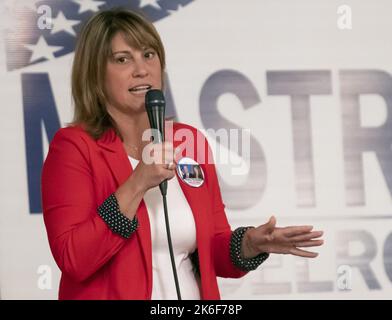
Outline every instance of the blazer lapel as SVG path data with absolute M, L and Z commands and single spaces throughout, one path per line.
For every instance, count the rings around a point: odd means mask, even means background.
M 129 161 L 126 153 L 119 138 L 112 129 L 108 129 L 103 135 L 100 139 L 98 139 L 97 143 L 101 148 L 101 152 L 118 185 L 120 185 L 124 183 L 132 172 L 133 171 Z
M 199 241 L 199 237 L 201 237 L 206 234 L 202 229 L 205 228 L 199 226 L 207 226 L 206 221 L 208 206 L 207 207 L 205 201 L 207 199 L 208 195 L 205 185 L 200 187 L 192 187 L 183 182 L 176 170 L 176 177 L 183 192 L 190 206 L 194 216 L 195 221 L 198 240 L 198 247 L 202 242 Z M 181 154 L 176 155 L 176 159 L 177 163 L 182 157 L 188 157 L 192 158 L 196 157 L 197 153 L 197 137 L 193 133 L 188 133 L 184 141 L 180 141 L 176 139 L 173 139 L 177 130 L 182 128 L 175 124 L 171 126 L 166 125 L 165 129 L 167 134 L 167 140 L 169 140 L 173 143 L 173 147 L 176 148 L 181 145 Z M 185 143 L 185 149 L 183 144 L 183 143 Z M 188 154 L 189 151 L 192 154 Z M 187 132 L 191 132 L 190 130 Z M 192 134 L 192 138 L 190 135 Z
M 176 170 L 176 177 L 191 209 L 195 221 L 196 229 L 196 235 L 197 247 L 199 254 L 199 261 L 200 273 L 202 278 L 201 285 L 204 286 L 208 286 L 208 278 L 209 274 L 208 269 L 208 263 L 204 263 L 209 257 L 210 248 L 209 229 L 210 224 L 208 220 L 210 207 L 209 206 L 209 198 L 208 191 L 205 184 L 200 187 L 192 187 L 186 184 L 178 175 Z M 190 147 L 185 149 L 181 152 L 182 156 L 178 155 L 177 154 L 176 161 L 180 160 L 181 156 L 193 158 L 194 155 L 197 155 L 197 147 L 195 139 L 189 139 L 187 146 L 190 142 Z M 183 141 L 172 141 L 174 148 L 178 147 Z M 192 151 L 193 155 L 187 155 L 187 150 Z M 177 129 L 175 126 L 174 131 Z
M 118 186 L 124 183 L 128 178 L 132 174 L 133 170 L 127 155 L 120 139 L 111 128 L 105 132 L 105 134 L 96 142 L 101 148 L 102 154 L 115 179 Z M 147 272 L 149 287 L 149 295 L 152 290 L 152 252 L 151 237 L 150 224 L 147 210 L 144 201 L 142 199 L 137 212 L 137 217 L 139 224 L 139 226 L 136 232 L 139 240 L 141 244 Z

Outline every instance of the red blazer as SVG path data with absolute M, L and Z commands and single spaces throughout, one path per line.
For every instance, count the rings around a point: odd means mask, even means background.
M 100 139 L 94 140 L 80 127 L 68 127 L 59 130 L 51 142 L 48 154 L 43 167 L 42 178 L 42 194 L 43 214 L 49 242 L 53 256 L 62 273 L 59 291 L 59 299 L 151 299 L 152 287 L 152 253 L 150 227 L 148 214 L 144 201 L 140 203 L 137 212 L 139 226 L 136 232 L 128 239 L 113 233 L 97 213 L 98 206 L 132 174 L 132 167 L 120 139 L 111 128 Z M 216 276 L 237 278 L 246 274 L 234 266 L 230 260 L 229 247 L 231 232 L 225 213 L 214 164 L 201 164 L 205 177 L 205 183 L 199 188 L 191 187 L 180 181 L 180 185 L 192 210 L 195 220 L 201 279 L 200 291 L 202 299 L 220 299 Z M 175 123 L 173 129 L 174 133 L 183 128 L 189 129 L 195 139 L 188 137 L 185 142 L 186 148 L 181 156 L 190 156 L 197 161 L 196 155 L 202 152 L 211 152 L 206 141 L 197 146 L 196 129 L 183 124 Z M 175 147 L 184 143 L 173 141 Z

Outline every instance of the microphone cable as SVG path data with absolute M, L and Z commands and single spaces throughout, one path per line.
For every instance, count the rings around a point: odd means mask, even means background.
M 169 220 L 167 207 L 166 194 L 161 192 L 163 201 L 164 209 L 165 221 L 167 237 L 170 255 L 171 262 L 176 289 L 177 295 L 178 300 L 182 300 L 181 295 L 177 273 L 174 256 L 172 244 Z

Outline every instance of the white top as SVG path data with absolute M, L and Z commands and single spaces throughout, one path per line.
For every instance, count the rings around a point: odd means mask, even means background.
M 192 211 L 184 195 L 176 177 L 168 181 L 167 198 L 167 204 L 170 227 L 171 237 L 179 285 L 182 299 L 200 300 L 200 293 L 198 283 L 195 277 L 192 264 L 189 255 L 194 252 L 197 247 L 196 238 L 196 229 Z M 152 299 L 157 300 L 177 300 L 177 295 L 171 263 L 167 238 L 163 202 L 159 186 L 147 190 L 144 196 L 144 200 L 147 208 L 151 229 L 152 251 L 152 266 L 153 276 Z M 129 156 L 132 167 L 134 170 L 140 161 Z

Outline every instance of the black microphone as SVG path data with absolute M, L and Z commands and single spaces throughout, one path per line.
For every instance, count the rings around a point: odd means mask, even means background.
M 165 101 L 164 96 L 161 90 L 154 89 L 147 91 L 145 98 L 145 106 L 148 116 L 150 124 L 151 129 L 153 129 L 153 143 L 160 143 L 164 142 L 165 138 L 164 122 L 165 112 Z M 170 230 L 170 226 L 166 200 L 167 186 L 167 180 L 164 180 L 159 186 L 162 196 L 163 200 L 164 212 L 167 236 L 170 255 L 171 262 L 175 284 L 178 300 L 181 300 L 181 295 L 177 273 L 176 268 L 173 249 L 172 244 Z
M 156 89 L 152 89 L 147 92 L 145 98 L 145 105 L 149 120 L 151 128 L 153 131 L 153 143 L 160 143 L 164 142 L 165 138 L 164 122 L 165 114 L 165 99 L 163 94 L 161 90 Z M 166 197 L 167 189 L 167 180 L 162 181 L 159 186 L 162 195 Z

